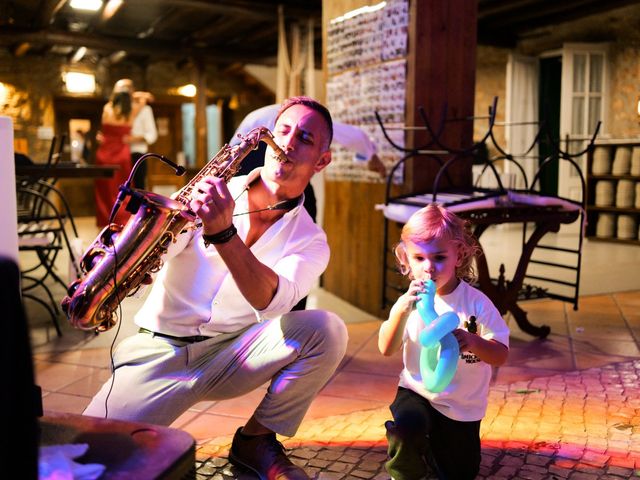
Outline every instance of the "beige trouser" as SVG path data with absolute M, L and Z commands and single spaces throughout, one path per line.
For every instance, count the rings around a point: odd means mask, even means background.
M 92 400 L 84 412 L 84 415 L 168 425 L 197 402 L 234 398 L 245 394 L 270 381 L 267 392 L 255 412 L 255 418 L 260 424 L 282 435 L 294 436 L 311 402 L 335 371 L 346 351 L 347 331 L 341 319 L 333 313 L 320 310 L 291 311 L 280 318 L 253 325 L 236 334 L 223 334 L 201 342 L 191 343 L 140 333 L 121 341 L 114 353 L 114 373 Z

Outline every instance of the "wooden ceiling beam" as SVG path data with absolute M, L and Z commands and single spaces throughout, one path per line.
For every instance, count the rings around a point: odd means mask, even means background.
M 523 0 L 512 2 L 506 1 L 494 2 L 492 7 L 486 6 L 486 8 L 481 5 L 479 9 L 479 27 L 486 30 L 491 29 L 499 32 L 500 29 L 507 29 L 512 32 L 518 33 L 522 31 L 529 31 L 540 27 L 554 25 L 596 14 L 608 12 L 614 9 L 636 4 L 638 0 L 612 0 L 605 2 L 601 0 L 576 0 L 561 2 L 548 0 L 542 1 Z
M 261 55 L 237 48 L 233 52 L 223 51 L 216 52 L 213 48 L 199 48 L 177 45 L 173 42 L 163 42 L 156 39 L 148 40 L 143 39 L 131 40 L 115 37 L 92 34 L 73 33 L 61 31 L 45 30 L 30 32 L 19 31 L 6 28 L 0 31 L 0 45 L 9 46 L 18 43 L 27 42 L 32 44 L 59 45 L 66 45 L 76 47 L 83 46 L 109 54 L 121 50 L 133 55 L 179 59 L 191 57 L 195 57 L 214 62 L 232 62 L 261 63 Z
M 539 5 L 539 0 L 478 0 L 478 21 L 480 22 L 484 19 L 493 17 L 505 14 L 508 15 L 512 12 L 534 5 Z
M 177 22 L 181 21 L 180 12 L 171 7 L 162 13 L 156 16 L 147 24 L 145 29 L 137 32 L 137 38 L 143 39 L 148 37 L 152 37 L 157 35 L 161 36 L 163 31 L 171 31 L 173 25 Z
M 518 38 L 517 34 L 515 33 L 504 31 L 498 31 L 494 28 L 484 28 L 479 25 L 478 28 L 477 41 L 478 45 L 506 48 L 515 48 L 517 44 Z
M 204 27 L 194 31 L 189 37 L 195 42 L 203 41 L 205 42 L 209 39 L 213 38 L 218 39 L 223 39 L 227 38 L 235 32 L 238 33 L 238 22 L 229 20 L 228 18 L 220 17 L 216 20 L 210 22 Z M 221 40 L 221 43 L 229 43 L 222 40 Z
M 256 29 L 251 33 L 244 36 L 243 41 L 247 43 L 259 43 L 263 45 L 267 38 L 269 38 L 275 34 L 277 39 L 278 29 L 277 24 L 271 24 L 267 25 L 260 29 Z
M 52 23 L 54 18 L 57 13 L 65 4 L 67 0 L 44 0 L 38 12 L 39 12 L 38 16 L 36 20 L 36 26 L 39 28 L 44 28 L 48 26 Z
M 270 5 L 266 5 L 262 2 L 256 1 L 230 1 L 224 2 L 219 0 L 215 2 L 207 0 L 136 0 L 140 3 L 149 3 L 154 5 L 163 4 L 169 5 L 178 8 L 198 9 L 212 13 L 249 18 L 253 20 L 277 20 L 277 9 Z M 311 5 L 307 8 L 299 6 L 293 7 L 284 5 L 284 13 L 286 17 L 293 18 L 298 18 L 321 17 L 321 7 L 315 2 L 307 2 Z M 305 5 L 306 2 L 300 2 L 299 5 Z

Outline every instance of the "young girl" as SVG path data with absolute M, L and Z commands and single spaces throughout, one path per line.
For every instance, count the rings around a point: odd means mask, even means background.
M 389 318 L 381 325 L 379 333 L 379 349 L 383 355 L 391 355 L 403 346 L 404 367 L 401 373 L 396 397 L 390 408 L 394 420 L 386 422 L 389 460 L 385 465 L 394 480 L 416 480 L 424 478 L 433 471 L 439 478 L 455 480 L 474 479 L 479 471 L 481 454 L 479 433 L 481 419 L 485 416 L 492 366 L 500 366 L 507 360 L 509 330 L 499 312 L 486 296 L 467 282 L 473 278 L 473 257 L 479 250 L 464 221 L 441 206 L 432 204 L 414 213 L 402 229 L 400 243 L 394 248 L 401 272 L 411 279 L 410 287 L 391 308 Z M 459 326 L 452 332 L 459 345 L 460 353 L 453 379 L 439 394 L 428 390 L 421 375 L 420 362 L 421 351 L 420 334 L 426 325 L 415 307 L 424 288 L 424 282 L 430 279 L 435 283 L 436 291 L 434 308 L 438 316 L 453 311 L 460 318 Z

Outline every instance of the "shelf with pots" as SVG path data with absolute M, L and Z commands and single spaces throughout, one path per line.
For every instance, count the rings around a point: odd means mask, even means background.
M 597 141 L 588 156 L 587 181 L 587 227 L 586 236 L 591 239 L 640 244 L 640 139 Z

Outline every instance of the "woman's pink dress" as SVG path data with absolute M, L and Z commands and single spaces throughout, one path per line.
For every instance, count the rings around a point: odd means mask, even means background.
M 123 142 L 124 137 L 130 135 L 131 125 L 102 124 L 101 129 L 103 136 L 103 141 L 99 146 L 96 153 L 96 165 L 116 165 L 121 167 L 114 172 L 113 177 L 95 180 L 96 221 L 99 227 L 107 226 L 112 208 L 118 194 L 120 185 L 125 183 L 131 171 L 131 160 L 129 144 Z M 126 201 L 121 205 L 112 223 L 125 224 L 130 215 L 125 209 Z

